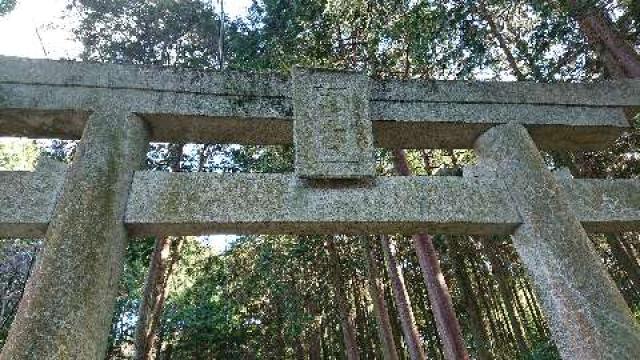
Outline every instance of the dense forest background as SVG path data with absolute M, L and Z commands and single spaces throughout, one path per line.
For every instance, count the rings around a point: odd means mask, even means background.
M 131 239 L 111 329 L 108 359 L 141 359 L 280 358 L 293 359 L 347 358 L 352 359 L 450 359 L 467 353 L 475 359 L 559 359 L 534 290 L 508 237 L 387 234 L 357 237 L 240 236 L 231 241 L 222 252 L 213 250 L 207 238 L 179 237 Z M 294 64 L 363 71 L 376 78 L 499 80 L 547 82 L 582 82 L 616 78 L 640 78 L 640 2 L 633 0 L 589 1 L 565 0 L 478 0 L 255 0 L 247 18 L 220 18 L 220 9 L 200 0 L 70 0 L 68 12 L 81 20 L 75 32 L 84 45 L 83 61 L 146 64 L 214 70 L 288 71 Z M 151 144 L 146 166 L 156 171 L 259 172 L 291 172 L 293 165 L 293 148 L 278 146 L 246 146 L 230 144 Z M 567 168 L 575 177 L 630 178 L 640 176 L 640 118 L 628 115 L 634 128 L 604 152 L 545 153 L 550 169 Z M 39 240 L 4 239 L 0 251 L 0 348 L 6 337 L 31 268 L 43 243 Z M 463 167 L 474 162 L 474 153 L 467 149 L 378 149 L 378 175 L 460 175 Z M 593 244 L 632 310 L 640 320 L 640 234 L 592 234 Z M 29 168 L 40 154 L 71 162 L 76 142 L 63 140 L 37 141 L 22 140 L 0 146 L 0 167 L 5 170 Z

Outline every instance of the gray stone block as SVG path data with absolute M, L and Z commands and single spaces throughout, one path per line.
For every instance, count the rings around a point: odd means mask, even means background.
M 558 182 L 569 200 L 572 209 L 586 231 L 596 233 L 618 233 L 628 231 L 640 231 L 640 180 L 634 179 L 573 179 L 565 177 L 557 177 Z
M 456 177 L 378 177 L 366 184 L 349 182 L 332 182 L 326 186 L 312 186 L 292 175 L 262 174 L 163 173 L 145 171 L 136 172 L 127 208 L 126 221 L 132 234 L 158 233 L 182 235 L 193 235 L 217 233 L 248 234 L 355 234 L 398 233 L 411 234 L 426 231 L 460 233 L 509 233 L 521 222 L 511 206 L 505 190 L 491 180 Z
M 469 212 L 461 213 L 449 224 L 442 223 L 447 220 L 431 214 L 418 215 L 416 211 L 443 212 L 441 208 L 413 205 L 407 199 L 424 196 L 420 186 L 430 189 L 430 202 L 436 199 L 448 211 L 467 209 L 474 204 L 464 202 L 460 208 L 455 203 L 463 196 L 482 196 L 482 200 L 493 194 L 504 196 L 495 190 L 504 187 L 501 180 L 495 178 L 491 170 L 478 167 L 464 168 L 465 177 L 483 177 L 473 180 L 447 177 L 443 180 L 432 178 L 383 178 L 366 184 L 346 183 L 332 190 L 329 186 L 307 189 L 305 184 L 288 175 L 244 175 L 180 174 L 173 178 L 146 172 L 136 173 L 125 222 L 133 233 L 146 236 L 161 233 L 192 235 L 215 233 L 302 233 L 325 232 L 331 234 L 352 232 L 360 234 L 375 230 L 380 233 L 396 231 L 409 233 L 424 229 L 455 233 L 504 233 L 521 221 L 503 215 L 509 213 L 510 208 L 500 208 L 504 202 L 491 203 L 494 214 L 481 222 Z M 0 188 L 18 190 L 1 193 L 0 198 L 0 232 L 1 236 L 42 237 L 49 223 L 67 166 L 47 159 L 40 163 L 55 163 L 55 167 L 35 172 L 0 172 Z M 562 177 L 557 180 L 567 195 L 572 210 L 588 232 L 640 231 L 640 180 L 626 179 L 615 180 L 573 179 Z M 158 202 L 169 202 L 169 210 L 175 206 L 166 198 L 167 194 L 176 194 L 187 211 L 193 211 L 195 221 L 190 223 L 185 212 L 181 218 L 171 212 L 166 213 Z M 208 207 L 205 200 L 197 200 L 210 195 L 195 196 L 196 203 L 186 205 L 187 195 L 178 190 L 182 185 L 196 191 L 197 187 L 216 190 L 209 193 L 217 207 Z M 376 213 L 368 209 L 368 205 L 356 206 L 349 202 L 366 200 L 397 208 L 399 213 L 387 219 L 393 213 L 380 210 Z M 300 202 L 284 203 L 277 199 L 296 199 L 295 194 L 321 200 L 314 205 L 307 200 L 308 208 L 301 207 Z M 344 213 L 338 224 L 330 224 L 337 219 L 327 212 L 339 207 L 334 213 Z M 392 191 L 394 202 L 388 204 L 383 191 Z M 451 193 L 462 194 L 454 202 L 448 200 Z M 246 208 L 240 205 L 247 201 L 256 198 Z M 305 212 L 314 213 L 313 217 L 303 216 Z M 288 205 L 297 207 L 290 211 L 285 210 Z M 291 225 L 296 219 L 305 223 Z M 377 189 L 371 188 L 375 184 L 382 187 Z M 342 197 L 342 191 L 350 197 Z
M 548 317 L 553 337 L 563 359 L 636 359 L 640 351 L 640 328 L 616 286 L 609 276 L 570 203 L 571 202 L 554 176 L 546 167 L 534 143 L 523 126 L 513 123 L 493 128 L 479 138 L 475 146 L 480 159 L 486 169 L 491 169 L 496 178 L 504 182 L 522 219 L 522 224 L 514 232 L 513 243 L 530 275 Z
M 506 104 L 565 105 L 578 105 L 612 107 L 632 107 L 638 105 L 638 94 L 640 94 L 640 81 L 636 79 L 611 80 L 586 83 L 571 83 L 565 82 L 543 83 L 527 81 L 504 82 L 492 81 L 429 80 L 392 80 L 372 81 L 371 97 L 372 101 L 398 101 L 422 103 L 465 103 Z
M 150 127 L 152 141 L 240 143 L 253 144 L 293 144 L 293 101 L 291 80 L 281 75 L 237 72 L 206 72 L 149 67 L 61 62 L 0 57 L 0 135 L 13 136 L 79 138 L 88 115 L 101 104 L 117 100 L 122 107 L 143 117 Z M 373 122 L 374 143 L 379 147 L 394 148 L 472 148 L 474 139 L 493 126 L 515 121 L 527 127 L 538 146 L 545 149 L 583 150 L 603 148 L 629 127 L 622 108 L 640 105 L 638 80 L 581 84 L 485 83 L 478 82 L 381 81 L 368 80 L 374 90 L 369 97 L 370 118 Z
M 0 171 L 0 221 L 0 237 L 11 237 L 42 238 L 47 228 L 65 177 L 67 169 L 67 165 L 41 156 L 35 171 Z
M 45 244 L 27 284 L 21 304 L 2 351 L 1 359 L 98 359 L 104 356 L 127 240 L 127 233 L 124 222 L 125 206 L 134 169 L 141 167 L 148 144 L 144 122 L 134 115 L 119 110 L 116 102 L 112 106 L 91 115 L 71 166 L 67 172 L 62 192 L 46 232 Z
M 372 126 L 369 116 L 369 101 L 368 80 L 364 75 L 356 73 L 348 73 L 316 69 L 311 70 L 296 68 L 292 72 L 294 117 L 293 138 L 296 152 L 295 157 L 296 174 L 302 178 L 317 179 L 351 179 L 375 176 L 375 166 Z

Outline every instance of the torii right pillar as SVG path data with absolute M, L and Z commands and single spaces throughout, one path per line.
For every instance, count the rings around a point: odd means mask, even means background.
M 567 197 L 551 172 L 547 169 L 537 148 L 526 129 L 521 124 L 509 123 L 493 127 L 477 139 L 475 147 L 480 159 L 480 167 L 489 171 L 500 181 L 504 182 L 522 218 L 522 223 L 513 235 L 513 242 L 532 279 L 549 321 L 553 337 L 563 359 L 585 360 L 590 359 L 640 359 L 640 328 L 616 286 L 609 276 L 580 222 L 569 206 Z

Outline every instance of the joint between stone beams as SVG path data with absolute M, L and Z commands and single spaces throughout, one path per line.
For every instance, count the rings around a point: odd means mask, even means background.
M 552 334 L 563 359 L 599 359 L 603 358 L 632 359 L 640 352 L 640 329 L 619 291 L 602 264 L 577 216 L 571 208 L 567 194 L 551 172 L 547 169 L 539 152 L 526 128 L 516 123 L 510 123 L 492 128 L 476 140 L 475 146 L 481 161 L 488 160 L 495 164 L 498 176 L 505 182 L 516 209 L 522 219 L 522 223 L 513 234 L 513 243 L 531 277 L 549 319 Z
M 124 222 L 125 210 L 134 170 L 141 169 L 148 144 L 148 133 L 143 120 L 119 107 L 116 98 L 111 98 L 112 104 L 100 103 L 87 121 L 71 167 L 67 172 L 65 182 L 45 236 L 46 245 L 41 254 L 25 289 L 24 298 L 30 300 L 20 306 L 0 358 L 13 359 L 42 358 L 48 359 L 67 358 L 93 359 L 102 357 L 106 348 L 110 322 L 127 243 L 127 230 Z

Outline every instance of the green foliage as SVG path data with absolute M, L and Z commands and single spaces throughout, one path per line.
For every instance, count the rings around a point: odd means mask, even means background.
M 243 358 L 243 345 L 250 338 L 252 331 L 250 326 L 243 325 L 239 308 L 232 302 L 228 302 L 227 289 L 228 266 L 226 258 L 212 253 L 195 238 L 187 238 L 181 252 L 179 263 L 171 281 L 171 295 L 166 305 L 162 332 L 166 333 L 167 341 L 173 349 L 173 354 L 178 358 Z
M 82 23 L 75 31 L 77 36 L 82 40 L 85 47 L 84 59 L 106 62 L 168 65 L 187 67 L 212 68 L 219 62 L 217 50 L 218 43 L 219 20 L 212 8 L 197 0 L 163 1 L 93 0 L 76 0 L 75 5 L 84 17 Z
M 16 0 L 0 0 L 0 17 L 7 14 L 8 13 L 14 8 L 16 4 Z
M 547 339 L 545 340 L 539 341 L 533 344 L 532 349 L 529 353 L 522 356 L 523 360 L 560 360 L 561 358 L 555 345 L 551 339 Z
M 30 170 L 34 168 L 40 152 L 34 141 L 23 139 L 5 139 L 0 141 L 0 170 L 10 171 L 11 170 Z
M 118 359 L 128 358 L 126 351 L 127 347 L 133 346 L 134 342 L 136 319 L 147 270 L 154 242 L 154 238 L 145 238 L 143 239 L 135 239 L 129 242 L 127 248 L 125 255 L 125 265 L 120 281 L 115 310 L 113 317 L 109 340 L 109 349 L 107 354 L 107 358 Z

